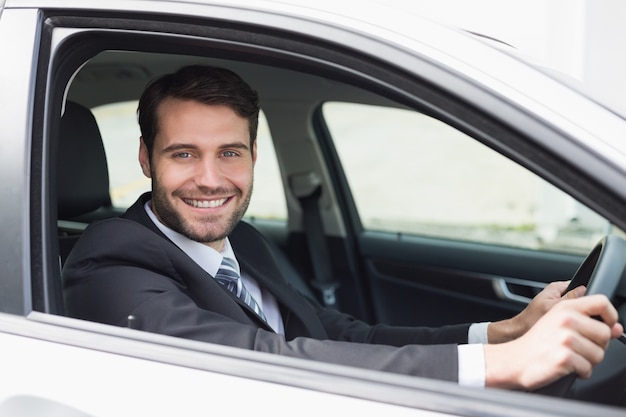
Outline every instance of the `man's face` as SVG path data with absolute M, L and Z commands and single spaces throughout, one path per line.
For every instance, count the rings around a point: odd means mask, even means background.
M 139 160 L 144 174 L 152 179 L 152 210 L 162 223 L 191 239 L 208 245 L 219 251 L 223 246 L 223 239 L 229 235 L 246 211 L 251 197 L 253 180 L 253 169 L 256 158 L 256 140 L 251 150 L 248 122 L 226 106 L 207 105 L 194 101 L 169 98 L 162 102 L 158 110 L 159 124 L 151 158 L 142 138 L 140 147 Z

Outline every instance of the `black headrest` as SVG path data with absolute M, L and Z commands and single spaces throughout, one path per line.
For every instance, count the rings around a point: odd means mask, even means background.
M 100 132 L 96 121 L 90 110 L 76 103 L 67 101 L 61 121 L 58 149 L 57 180 L 57 192 L 58 214 L 59 219 L 68 219 L 91 212 L 104 206 L 110 206 L 109 181 L 108 169 L 105 152 Z

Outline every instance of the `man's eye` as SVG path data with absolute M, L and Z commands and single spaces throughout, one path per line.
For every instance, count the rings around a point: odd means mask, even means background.
M 186 152 L 181 152 L 174 155 L 175 158 L 180 158 L 185 159 L 190 157 L 191 155 L 190 153 Z
M 234 157 L 238 155 L 236 152 L 232 151 L 224 151 L 222 155 L 226 157 Z

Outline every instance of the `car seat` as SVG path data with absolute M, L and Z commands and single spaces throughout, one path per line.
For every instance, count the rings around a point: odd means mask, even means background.
M 101 136 L 96 120 L 89 109 L 76 103 L 68 101 L 61 119 L 57 158 L 57 204 L 60 258 L 63 263 L 85 227 L 93 220 L 114 216 L 118 214 L 112 208 L 109 190 L 109 176 L 106 155 Z

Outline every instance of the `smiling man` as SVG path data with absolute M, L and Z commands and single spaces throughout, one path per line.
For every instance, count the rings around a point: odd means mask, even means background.
M 63 271 L 67 313 L 73 317 L 180 337 L 289 356 L 459 382 L 466 385 L 534 389 L 572 372 L 585 377 L 602 359 L 609 340 L 622 333 L 615 310 L 604 296 L 580 297 L 585 289 L 576 289 L 561 297 L 567 283 L 553 283 L 537 296 L 523 312 L 513 318 L 499 322 L 451 326 L 440 328 L 373 326 L 309 300 L 287 284 L 268 244 L 258 232 L 242 221 L 252 193 L 259 105 L 257 93 L 233 72 L 215 67 L 189 66 L 153 81 L 142 95 L 138 109 L 141 132 L 139 159 L 144 174 L 152 179 L 152 192 L 143 195 L 121 218 L 102 221 L 89 227 L 70 255 Z
M 146 137 L 141 139 L 139 160 L 144 174 L 152 179 L 152 210 L 159 221 L 179 233 L 195 241 L 207 244 L 218 252 L 223 249 L 224 239 L 230 234 L 246 212 L 252 194 L 253 168 L 256 157 L 256 141 L 251 140 L 246 122 L 229 107 L 222 105 L 209 106 L 196 101 L 168 98 L 159 107 L 157 113 L 160 128 L 153 141 Z

